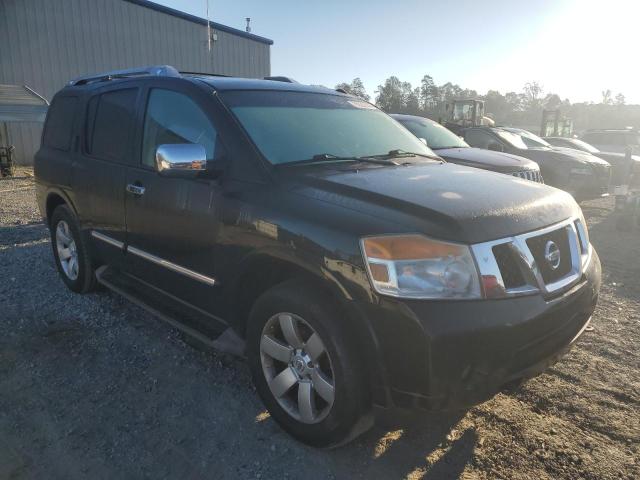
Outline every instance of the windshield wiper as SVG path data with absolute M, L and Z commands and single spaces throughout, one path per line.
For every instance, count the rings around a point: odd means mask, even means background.
M 392 160 L 368 156 L 363 156 L 359 157 L 353 156 L 340 156 L 332 154 L 325 153 L 321 154 L 317 154 L 308 159 L 300 160 L 278 164 L 275 166 L 279 167 L 283 167 L 303 165 L 343 162 L 359 162 L 386 165 L 399 165 L 398 163 Z
M 392 150 L 385 154 L 373 155 L 368 156 L 371 158 L 380 159 L 392 159 L 412 157 L 416 156 L 430 159 L 442 162 L 444 160 L 437 156 L 420 153 L 404 151 L 405 150 L 395 149 L 397 150 Z

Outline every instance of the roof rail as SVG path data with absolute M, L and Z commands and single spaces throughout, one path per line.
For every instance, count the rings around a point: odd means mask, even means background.
M 266 76 L 268 77 L 264 77 L 264 80 L 276 81 L 290 83 L 300 83 L 295 80 L 289 77 L 283 76 Z
M 130 69 L 117 70 L 96 74 L 78 77 L 70 81 L 68 85 L 72 86 L 83 85 L 94 82 L 101 81 L 107 81 L 120 78 L 125 78 L 141 76 L 154 76 L 177 77 L 181 77 L 180 73 L 173 67 L 168 65 L 159 65 L 155 66 L 149 66 Z
M 197 72 L 183 71 L 178 72 L 183 75 L 201 76 L 205 76 L 226 77 L 230 77 L 229 75 L 217 73 L 211 73 Z

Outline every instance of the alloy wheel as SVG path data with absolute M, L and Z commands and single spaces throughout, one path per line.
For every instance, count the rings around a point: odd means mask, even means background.
M 78 254 L 76 244 L 67 222 L 63 220 L 57 223 L 56 232 L 56 247 L 60 264 L 63 271 L 70 280 L 75 281 L 78 277 L 79 271 Z
M 335 396 L 335 379 L 330 357 L 319 334 L 302 318 L 296 314 L 282 312 L 272 316 L 266 323 L 261 334 L 260 350 L 262 369 L 271 392 L 281 407 L 291 416 L 300 422 L 309 424 L 321 422 L 329 413 L 333 405 Z

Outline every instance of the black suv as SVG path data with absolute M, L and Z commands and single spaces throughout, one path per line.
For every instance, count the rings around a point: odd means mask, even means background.
M 539 373 L 558 358 L 583 331 L 595 307 L 600 285 L 600 261 L 590 242 L 580 208 L 568 194 L 554 188 L 504 175 L 443 162 L 412 134 L 370 103 L 336 91 L 287 82 L 181 74 L 169 66 L 135 70 L 75 79 L 54 97 L 35 162 L 38 203 L 51 231 L 53 254 L 63 282 L 74 292 L 89 292 L 99 282 L 209 345 L 247 357 L 258 393 L 274 419 L 296 438 L 318 447 L 344 443 L 371 425 L 373 406 L 436 409 L 463 408 L 491 397 L 505 385 Z

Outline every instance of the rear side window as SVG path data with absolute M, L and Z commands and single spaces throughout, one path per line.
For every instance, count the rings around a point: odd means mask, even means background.
M 117 161 L 124 161 L 129 151 L 130 141 L 130 135 L 134 125 L 135 107 L 138 90 L 136 87 L 122 90 L 110 91 L 94 97 L 90 100 L 88 108 L 86 147 L 88 152 L 93 156 L 103 159 Z
M 59 150 L 66 151 L 70 149 L 71 140 L 78 102 L 77 97 L 66 96 L 62 97 L 56 97 L 49 109 L 43 137 L 43 145 L 47 147 Z

